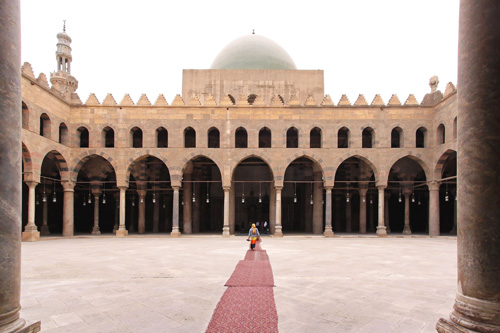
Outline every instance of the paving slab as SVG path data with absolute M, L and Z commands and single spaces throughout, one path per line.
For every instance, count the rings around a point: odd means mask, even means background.
M 22 263 L 21 316 L 29 322 L 42 320 L 42 332 L 204 332 L 218 302 L 225 290 L 224 285 L 247 250 L 246 237 L 197 236 L 174 238 L 148 236 L 117 238 L 112 237 L 54 238 L 22 244 Z M 298 235 L 280 238 L 264 237 L 262 247 L 268 254 L 273 272 L 275 284 L 274 292 L 280 332 L 431 332 L 439 318 L 451 312 L 456 290 L 456 237 L 340 237 L 328 238 Z

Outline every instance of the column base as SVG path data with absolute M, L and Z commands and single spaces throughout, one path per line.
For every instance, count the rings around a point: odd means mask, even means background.
M 276 226 L 275 229 L 275 231 L 273 236 L 276 237 L 283 237 L 282 228 L 281 226 Z
M 172 232 L 170 234 L 171 237 L 180 237 L 181 235 L 180 231 L 179 231 L 178 227 L 173 227 Z
M 436 325 L 436 330 L 441 333 L 456 332 L 500 332 L 500 304 L 465 296 L 457 293 L 454 308 L 449 319 L 445 319 L 441 318 Z
M 411 229 L 408 227 L 404 227 L 404 229 L 402 233 L 405 235 L 411 235 Z
M 326 237 L 333 237 L 334 235 L 334 233 L 331 227 L 325 227 L 325 229 L 323 235 Z
M 0 331 L 2 332 L 23 333 L 36 333 L 41 331 L 41 322 L 39 321 L 28 325 L 26 324 L 24 319 L 20 318 L 19 317 L 16 321 L 4 327 L 0 327 Z
M 118 225 L 114 225 L 113 229 L 113 233 L 117 234 L 116 233 L 116 232 L 119 228 L 119 226 Z
M 22 232 L 22 241 L 26 242 L 37 241 L 40 239 L 40 232 L 36 231 L 24 231 L 26 232 Z
M 124 237 L 128 236 L 128 230 L 122 230 L 118 229 L 120 230 L 116 230 L 116 237 Z
M 50 235 L 50 233 L 48 225 L 42 225 L 41 227 L 40 234 L 43 235 Z
M 91 233 L 93 235 L 100 235 L 101 233 L 99 227 L 93 227 L 93 229 Z
M 222 237 L 226 237 L 224 238 L 230 237 L 230 231 L 228 225 L 227 227 L 223 227 Z
M 378 237 L 387 237 L 387 231 L 385 226 L 377 226 L 377 230 L 376 233 Z

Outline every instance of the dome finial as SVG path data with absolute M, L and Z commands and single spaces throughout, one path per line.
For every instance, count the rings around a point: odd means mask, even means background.
M 255 34 L 255 30 L 253 28 L 252 34 Z
M 63 32 L 66 32 L 66 20 L 63 20 Z

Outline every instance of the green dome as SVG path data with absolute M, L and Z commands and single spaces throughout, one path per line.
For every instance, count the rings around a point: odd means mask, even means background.
M 280 45 L 269 39 L 259 35 L 253 34 L 241 37 L 231 42 L 219 53 L 211 65 L 211 69 L 274 69 L 297 70 L 296 66 L 294 62 L 288 54 Z

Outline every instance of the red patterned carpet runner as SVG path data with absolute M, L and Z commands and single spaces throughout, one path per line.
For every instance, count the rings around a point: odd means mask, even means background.
M 241 332 L 278 332 L 278 318 L 273 294 L 274 281 L 271 267 L 267 253 L 261 247 L 259 242 L 257 242 L 255 251 L 248 250 L 244 259 L 239 262 L 230 278 L 225 284 L 228 288 L 223 295 L 217 305 L 207 329 L 206 333 Z

